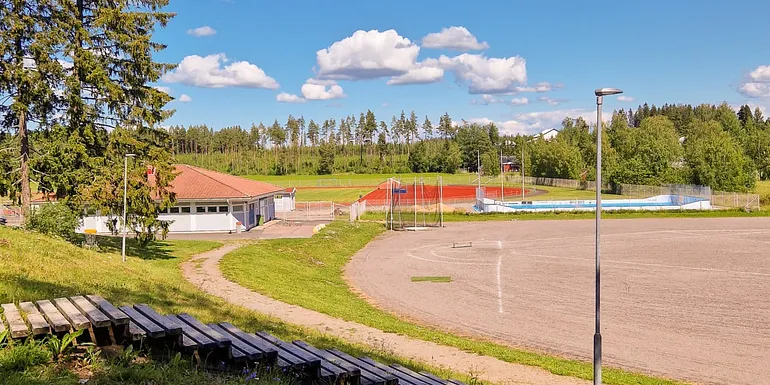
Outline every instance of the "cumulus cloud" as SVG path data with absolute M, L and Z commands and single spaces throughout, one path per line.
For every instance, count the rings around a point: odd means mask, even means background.
M 518 86 L 514 87 L 513 92 L 537 92 L 539 93 L 552 91 L 553 87 L 549 82 L 540 82 L 533 86 Z
M 529 102 L 528 98 L 524 97 L 520 97 L 522 98 L 513 98 L 510 103 L 513 105 L 527 105 Z
M 304 98 L 308 100 L 325 100 L 342 98 L 346 96 L 342 87 L 338 85 L 333 81 L 321 81 L 314 79 L 308 79 L 305 84 L 302 85 L 301 92 Z
M 216 34 L 216 30 L 209 26 L 204 26 L 193 29 L 190 29 L 186 32 L 190 35 L 198 37 L 202 37 L 214 35 Z
M 562 100 L 556 99 L 546 96 L 542 96 L 538 98 L 538 101 L 544 102 L 550 105 L 551 106 L 557 106 L 562 103 Z
M 564 109 L 566 110 L 543 111 L 520 113 L 514 115 L 513 118 L 524 125 L 528 133 L 534 133 L 542 131 L 546 129 L 553 128 L 559 129 L 563 120 L 568 116 L 573 119 L 582 118 L 590 124 L 595 124 L 596 120 L 596 112 L 593 110 L 577 109 Z M 613 113 L 605 111 L 602 116 L 602 121 L 610 121 Z
M 343 98 L 346 96 L 342 87 L 332 80 L 322 80 L 310 78 L 302 85 L 301 90 L 302 96 L 282 92 L 275 97 L 278 102 L 291 103 L 303 103 L 309 100 L 327 100 Z
M 282 92 L 277 95 L 276 94 L 276 99 L 278 102 L 287 103 L 303 103 L 307 100 L 294 94 L 290 94 L 285 92 Z
M 621 95 L 617 97 L 617 100 L 621 102 L 633 102 L 635 99 L 632 97 L 624 95 Z
M 750 79 L 755 82 L 770 82 L 770 66 L 766 65 L 758 67 L 750 73 Z
M 330 47 L 317 51 L 317 79 L 353 80 L 368 79 L 404 75 L 415 67 L 420 48 L 408 39 L 399 35 L 396 31 L 391 29 L 383 32 L 376 30 L 365 31 L 359 30 L 349 37 L 333 43 Z
M 477 38 L 467 29 L 461 26 L 453 26 L 448 28 L 444 28 L 439 32 L 435 33 L 431 33 L 422 38 L 422 47 L 427 48 L 440 49 L 444 49 L 460 51 L 481 50 L 489 48 L 488 42 L 479 42 Z
M 402 75 L 392 77 L 386 82 L 389 85 L 425 84 L 439 82 L 443 77 L 445 71 L 441 68 L 437 67 L 438 62 L 434 59 L 429 59 L 422 63 L 418 63 L 416 67 L 410 70 L 406 73 Z
M 438 66 L 453 72 L 459 84 L 468 84 L 470 94 L 496 94 L 514 91 L 516 84 L 525 84 L 527 79 L 526 66 L 526 60 L 518 56 L 503 58 L 488 58 L 482 55 L 465 53 L 451 58 L 443 55 L 438 58 Z
M 738 91 L 742 94 L 747 97 L 754 98 L 759 98 L 770 97 L 770 83 L 752 82 L 747 82 L 739 85 Z
M 164 75 L 162 81 L 170 83 L 181 83 L 194 86 L 212 88 L 235 87 L 276 89 L 280 86 L 275 79 L 269 76 L 260 67 L 245 61 L 239 61 L 224 65 L 228 60 L 224 52 L 203 57 L 196 55 L 187 56 L 181 61 L 175 70 Z
M 181 94 L 177 100 L 182 103 L 187 103 L 192 101 L 192 98 L 189 96 L 185 94 Z
M 525 134 L 529 134 L 526 125 L 520 122 L 515 120 L 499 121 L 495 121 L 488 118 L 484 117 L 482 118 L 472 118 L 467 120 L 468 123 L 474 123 L 484 125 L 492 123 L 496 125 L 499 129 L 502 134 L 508 135 Z

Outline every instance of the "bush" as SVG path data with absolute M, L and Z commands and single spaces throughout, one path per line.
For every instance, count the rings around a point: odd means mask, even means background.
M 72 242 L 75 238 L 75 230 L 80 226 L 80 218 L 70 208 L 63 204 L 55 203 L 45 204 L 28 216 L 26 226 L 28 229 L 49 235 L 58 236 Z

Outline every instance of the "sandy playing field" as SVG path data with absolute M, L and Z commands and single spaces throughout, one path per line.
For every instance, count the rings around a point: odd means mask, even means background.
M 605 364 L 668 377 L 705 383 L 738 384 L 770 384 L 770 218 L 722 218 L 718 219 L 644 219 L 603 221 L 602 233 L 602 332 Z M 373 242 L 353 258 L 346 271 L 351 283 L 378 306 L 444 329 L 493 339 L 502 343 L 590 361 L 594 328 L 594 221 L 522 221 L 449 224 L 446 228 L 420 232 L 394 232 Z M 411 282 L 414 276 L 451 276 L 451 283 Z M 473 242 L 473 247 L 453 248 L 453 242 Z

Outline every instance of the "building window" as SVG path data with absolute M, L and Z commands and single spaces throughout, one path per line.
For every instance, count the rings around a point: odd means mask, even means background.
M 199 213 L 205 213 L 206 211 L 206 207 L 199 206 L 197 207 L 196 208 L 196 212 Z
M 191 211 L 190 207 L 181 207 L 181 213 L 190 213 Z
M 215 206 L 211 206 L 207 207 L 207 212 L 212 213 L 216 213 L 217 211 L 217 207 Z
M 234 205 L 233 208 L 233 212 L 243 212 L 243 206 L 241 205 Z
M 178 207 L 171 207 L 169 210 L 170 213 L 173 214 L 178 214 L 180 212 L 180 208 Z
M 230 210 L 228 210 L 228 206 L 219 206 L 219 212 L 222 213 L 226 213 Z

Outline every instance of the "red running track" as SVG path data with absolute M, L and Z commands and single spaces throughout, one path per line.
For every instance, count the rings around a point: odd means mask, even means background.
M 467 186 L 449 185 L 443 187 L 443 198 L 445 201 L 450 200 L 474 200 L 476 197 L 476 190 L 477 186 Z M 386 203 L 388 186 L 386 181 L 376 189 L 359 200 L 366 200 L 369 204 L 381 205 Z M 437 201 L 439 196 L 439 186 L 431 185 L 417 186 L 417 201 Z M 402 185 L 401 190 L 406 189 L 405 193 L 401 194 L 401 200 L 412 202 L 415 198 L 415 192 L 412 185 Z M 489 198 L 499 198 L 502 190 L 498 187 L 482 187 L 485 191 L 485 196 Z M 505 197 L 521 197 L 521 188 L 508 187 L 504 189 Z M 527 195 L 531 194 L 532 190 L 526 190 Z

